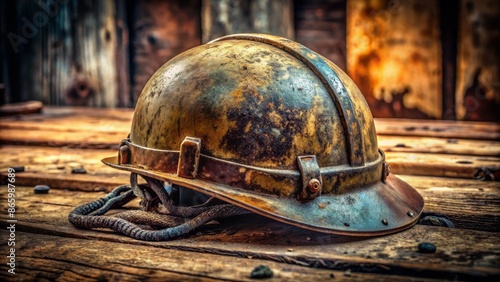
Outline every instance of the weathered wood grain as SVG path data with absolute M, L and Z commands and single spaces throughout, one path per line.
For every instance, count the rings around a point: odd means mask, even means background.
M 115 172 L 111 174 L 105 174 L 101 173 L 97 174 L 70 174 L 69 172 L 56 174 L 43 172 L 25 172 L 18 175 L 16 180 L 19 185 L 35 186 L 41 184 L 50 186 L 51 188 L 60 189 L 66 189 L 74 191 L 110 191 L 118 185 L 129 183 L 129 176 L 119 172 Z M 0 176 L 1 183 L 5 183 L 7 173 L 1 173 Z
M 262 0 L 258 1 L 254 0 L 247 1 L 237 0 L 202 0 L 202 21 L 201 25 L 202 31 L 202 41 L 205 43 L 209 41 L 225 35 L 237 33 L 252 32 L 273 34 L 293 39 L 294 35 L 293 24 L 293 1 L 289 0 L 272 1 L 268 0 Z
M 369 1 L 347 0 L 347 7 L 347 67 L 349 75 L 355 82 L 365 96 L 375 117 L 420 118 L 442 118 L 441 71 L 441 49 L 439 27 L 439 2 L 430 0 L 424 1 L 391 1 L 385 0 Z
M 39 113 L 42 111 L 43 105 L 40 101 L 29 101 L 25 102 L 6 104 L 0 104 L 0 116 L 18 115 L 22 114 L 26 114 Z M 4 89 L 0 89 L 1 92 Z M 3 96 L 3 91 L 1 95 Z
M 387 275 L 364 273 L 357 273 L 323 269 L 317 269 L 260 259 L 240 258 L 154 247 L 93 240 L 81 240 L 38 234 L 19 232 L 16 236 L 16 252 L 18 263 L 16 270 L 16 280 L 29 280 L 35 277 L 40 281 L 156 281 L 160 279 L 164 281 L 255 281 L 249 278 L 253 268 L 259 265 L 267 265 L 274 273 L 272 281 L 322 281 L 326 280 L 345 281 L 366 281 L 370 280 L 385 281 L 407 281 L 410 277 L 395 275 Z M 0 277 L 11 280 L 12 276 L 5 271 L 1 271 Z M 420 278 L 419 281 L 438 281 L 432 279 Z M 1 230 L 2 237 L 7 236 L 7 231 Z
M 125 108 L 104 109 L 100 108 L 78 107 L 77 106 L 73 107 L 45 106 L 42 115 L 24 115 L 12 118 L 3 118 L 0 120 L 15 120 L 34 121 L 32 120 L 41 121 L 49 120 L 53 121 L 59 119 L 75 117 L 83 118 L 87 117 L 94 118 L 101 118 L 121 120 L 126 119 L 130 121 L 132 117 L 134 110 Z
M 0 137 L 0 143 L 6 144 L 53 147 L 65 147 L 85 149 L 118 149 L 119 142 L 127 137 L 127 134 L 92 131 L 74 132 L 63 132 L 56 130 L 28 130 L 9 129 L 5 130 L 2 130 L 2 134 Z
M 386 161 L 390 164 L 392 172 L 396 174 L 404 174 L 428 176 L 435 176 L 456 177 L 468 179 L 473 179 L 474 175 L 478 168 L 485 167 L 490 167 L 496 169 L 500 168 L 500 157 L 460 155 L 440 154 L 428 154 L 400 152 L 386 152 Z
M 445 138 L 419 137 L 394 136 L 388 135 L 378 135 L 378 145 L 385 153 L 392 152 L 421 153 L 466 155 L 475 156 L 500 156 L 500 141 L 482 140 L 458 139 L 452 138 L 451 139 Z
M 20 92 L 15 94 L 20 95 L 22 100 L 41 100 L 44 104 L 57 105 L 75 105 L 101 107 L 116 107 L 118 98 L 119 86 L 116 58 L 126 56 L 118 53 L 129 50 L 117 47 L 122 44 L 118 35 L 115 19 L 116 9 L 114 1 L 63 1 L 55 2 L 21 1 L 17 3 L 18 18 L 23 24 L 18 25 L 18 34 L 25 39 L 17 45 L 20 70 L 19 74 L 21 83 Z
M 397 175 L 402 179 L 418 190 L 418 191 L 424 198 L 425 204 L 424 211 L 442 214 L 446 215 L 454 224 L 456 228 L 461 228 L 499 232 L 500 230 L 500 184 L 497 182 L 489 182 L 474 180 L 425 176 Z
M 21 115 L 10 117 L 4 117 L 0 118 L 0 128 L 5 129 L 48 130 L 66 132 L 82 132 L 86 131 L 109 132 L 117 132 L 127 134 L 129 131 L 133 115 L 133 109 L 99 109 L 79 107 L 67 108 L 69 107 L 44 107 L 42 114 Z
M 70 149 L 66 148 L 2 146 L 0 150 L 2 157 L 0 161 L 0 166 L 2 170 L 0 174 L 3 182 L 7 174 L 7 168 L 14 166 L 24 166 L 25 171 L 21 173 L 17 173 L 16 182 L 20 185 L 31 185 L 43 184 L 48 185 L 54 188 L 89 191 L 94 191 L 97 189 L 103 189 L 110 190 L 118 185 L 129 182 L 129 174 L 109 167 L 101 163 L 101 159 L 107 156 L 114 156 L 118 152 L 114 150 L 92 150 Z M 73 168 L 85 168 L 86 174 L 75 174 L 71 173 Z
M 480 140 L 500 140 L 500 124 L 496 123 L 452 121 L 439 120 L 427 120 L 424 122 L 408 119 L 391 119 L 379 118 L 375 120 L 375 124 L 378 135 L 416 136 L 427 137 L 450 138 L 458 138 Z
M 418 225 L 408 230 L 384 237 L 359 238 L 328 235 L 293 227 L 254 215 L 236 218 L 219 223 L 213 223 L 198 230 L 189 236 L 176 240 L 164 242 L 142 242 L 108 232 L 98 231 L 78 230 L 67 222 L 67 215 L 76 202 L 84 203 L 104 193 L 80 193 L 76 198 L 74 192 L 53 189 L 48 195 L 33 194 L 31 190 L 19 187 L 17 193 L 16 231 L 36 233 L 82 239 L 116 242 L 130 244 L 139 250 L 144 246 L 202 253 L 252 258 L 326 269 L 343 270 L 351 269 L 352 272 L 404 275 L 445 279 L 473 280 L 490 279 L 500 276 L 499 263 L 500 252 L 499 247 L 500 237 L 492 233 L 461 229 L 452 229 Z M 436 254 L 422 254 L 417 251 L 418 242 L 433 242 L 437 247 Z M 2 213 L 0 225 L 5 226 L 5 214 Z M 2 194 L 2 208 L 7 202 Z
M 17 144 L 62 147 L 85 148 L 97 148 L 101 149 L 110 148 L 117 148 L 120 141 L 126 137 L 130 131 L 131 122 L 133 114 L 133 110 L 129 109 L 108 109 L 68 108 L 46 107 L 43 113 L 38 115 L 27 115 L 12 117 L 7 117 L 0 119 L 0 129 L 2 133 L 0 136 L 0 144 Z

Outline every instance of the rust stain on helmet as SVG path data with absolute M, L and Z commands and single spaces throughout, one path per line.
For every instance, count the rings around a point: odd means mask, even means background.
M 276 36 L 257 34 L 239 34 L 221 38 L 182 53 L 165 64 L 155 73 L 144 88 L 136 106 L 129 139 L 122 143 L 129 147 L 126 158 L 121 154 L 119 160 L 108 159 L 104 162 L 116 168 L 144 174 L 207 194 L 277 220 L 322 232 L 355 235 L 373 235 L 394 232 L 415 224 L 418 217 L 407 217 L 409 209 L 417 216 L 423 209 L 423 199 L 413 188 L 391 176 L 384 181 L 385 156 L 378 148 L 373 118 L 364 97 L 352 80 L 339 68 L 324 57 L 293 41 Z M 188 138 L 199 141 L 200 154 L 188 154 L 192 159 L 180 158 L 181 143 Z M 188 171 L 193 180 L 177 174 L 184 161 L 189 167 L 196 163 L 195 171 Z M 315 156 L 308 165 L 299 169 L 298 161 L 305 156 Z M 389 224 L 380 224 L 384 218 Z

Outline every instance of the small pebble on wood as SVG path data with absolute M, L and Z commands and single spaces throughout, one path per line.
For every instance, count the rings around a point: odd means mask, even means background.
M 349 277 L 351 277 L 351 269 L 347 269 L 344 273 L 344 276 Z
M 250 275 L 250 278 L 259 279 L 271 278 L 273 277 L 273 273 L 271 269 L 267 266 L 263 265 L 259 265 L 253 269 Z
M 25 170 L 25 166 L 14 166 L 10 167 L 15 170 L 14 171 L 17 173 L 18 172 L 24 172 Z
M 434 244 L 426 242 L 425 242 L 418 244 L 418 248 L 419 252 L 424 253 L 435 253 L 436 249 L 436 246 Z
M 50 189 L 50 187 L 46 185 L 36 185 L 34 188 L 34 193 L 37 194 L 48 194 Z
M 85 174 L 87 173 L 85 169 L 86 168 L 73 168 L 71 171 L 72 174 Z

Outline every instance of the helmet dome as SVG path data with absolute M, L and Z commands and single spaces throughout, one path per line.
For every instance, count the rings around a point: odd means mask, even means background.
M 123 141 L 118 158 L 109 158 L 102 161 L 110 166 L 165 181 L 209 195 L 279 221 L 322 232 L 355 235 L 372 235 L 389 233 L 414 225 L 423 207 L 423 199 L 411 186 L 389 174 L 383 152 L 378 148 L 375 128 L 370 110 L 360 90 L 344 72 L 329 60 L 297 43 L 281 37 L 259 34 L 238 34 L 220 38 L 182 53 L 164 64 L 153 76 L 144 88 L 137 102 L 129 139 Z

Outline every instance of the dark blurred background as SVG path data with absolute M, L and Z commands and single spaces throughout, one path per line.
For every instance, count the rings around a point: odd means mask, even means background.
M 63 105 L 101 107 L 133 107 L 142 88 L 159 66 L 182 51 L 223 35 L 242 32 L 272 33 L 293 39 L 330 59 L 350 75 L 365 95 L 375 117 L 384 117 L 500 121 L 500 0 L 331 0 L 150 0 L 5 0 L 0 2 L 1 39 L 0 50 L 0 98 L 2 104 L 33 100 L 40 100 L 46 105 Z

